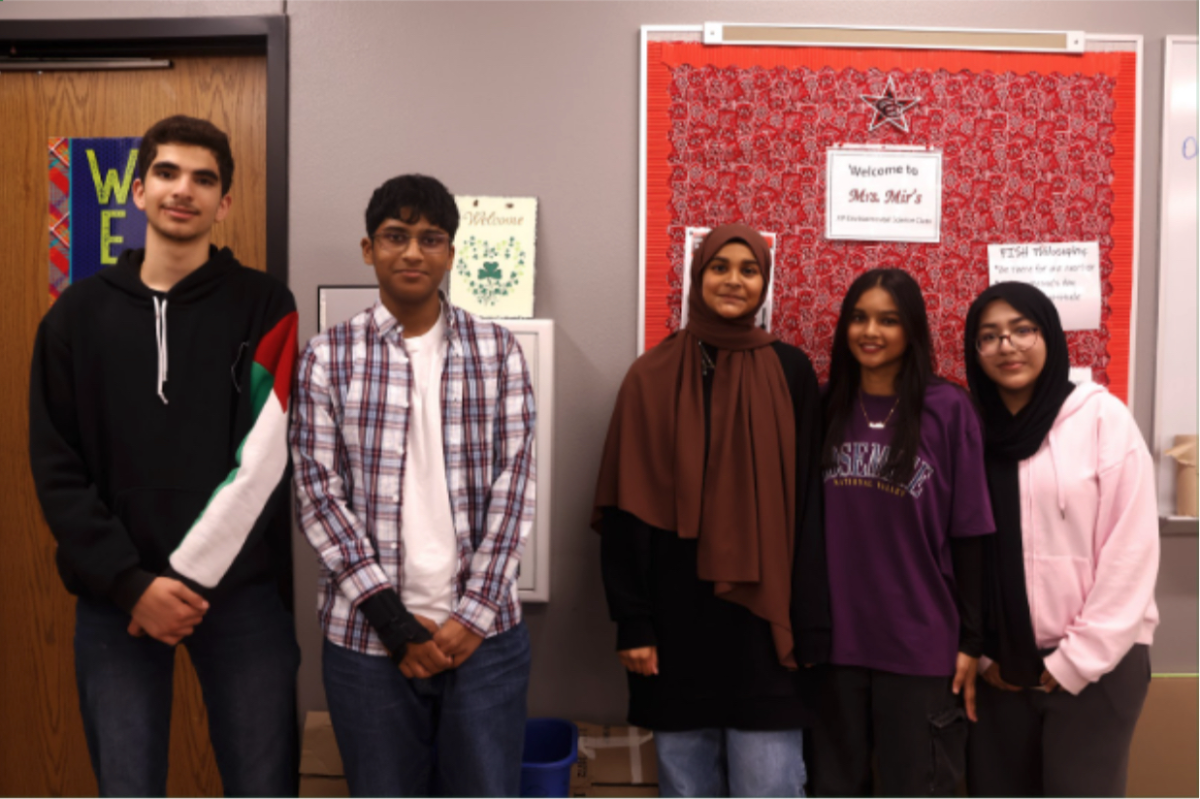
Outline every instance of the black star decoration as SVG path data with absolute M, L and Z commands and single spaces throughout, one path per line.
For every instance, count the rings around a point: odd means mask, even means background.
M 890 76 L 886 88 L 882 95 L 859 95 L 862 101 L 873 108 L 875 115 L 869 127 L 869 133 L 885 123 L 890 124 L 902 131 L 909 132 L 908 122 L 904 114 L 921 100 L 917 97 L 903 98 L 897 98 L 893 80 Z

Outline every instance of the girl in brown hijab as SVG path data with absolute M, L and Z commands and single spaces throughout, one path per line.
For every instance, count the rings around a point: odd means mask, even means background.
M 620 390 L 606 441 L 592 523 L 602 534 L 602 570 L 610 612 L 618 627 L 617 654 L 629 673 L 629 723 L 655 731 L 661 796 L 799 796 L 805 780 L 801 729 L 809 722 L 802 667 L 827 660 L 829 619 L 819 480 L 820 401 L 814 370 L 805 354 L 753 325 L 764 299 L 770 272 L 770 249 L 757 231 L 743 225 L 723 225 L 708 234 L 693 258 L 687 326 L 639 358 L 632 366 Z

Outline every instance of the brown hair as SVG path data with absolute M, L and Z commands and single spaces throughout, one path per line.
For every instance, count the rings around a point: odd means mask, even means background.
M 154 162 L 159 144 L 182 144 L 202 147 L 212 152 L 218 164 L 222 195 L 228 194 L 233 179 L 234 163 L 227 135 L 209 121 L 182 115 L 176 115 L 158 121 L 145 132 L 139 145 L 137 164 L 139 177 L 145 181 L 148 170 Z

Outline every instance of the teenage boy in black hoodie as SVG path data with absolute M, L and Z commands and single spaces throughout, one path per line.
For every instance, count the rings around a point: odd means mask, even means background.
M 117 264 L 66 289 L 39 325 L 32 363 L 30 398 L 30 456 L 39 499 L 57 545 L 59 575 L 77 600 L 75 644 L 77 681 L 88 747 L 101 795 L 165 796 L 175 644 L 186 645 L 203 689 L 212 741 L 226 795 L 296 795 L 295 682 L 299 659 L 292 618 L 281 601 L 280 585 L 290 578 L 289 519 L 287 509 L 287 408 L 296 350 L 296 312 L 292 294 L 282 283 L 238 263 L 230 251 L 210 245 L 212 227 L 229 213 L 233 162 L 227 136 L 207 121 L 177 115 L 154 124 L 142 138 L 132 196 L 149 221 L 145 249 L 122 252 Z

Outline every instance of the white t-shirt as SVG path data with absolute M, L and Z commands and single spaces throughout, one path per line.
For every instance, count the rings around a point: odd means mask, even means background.
M 401 578 L 401 598 L 408 611 L 428 618 L 440 625 L 448 619 L 453 609 L 452 585 L 458 560 L 457 543 L 447 485 L 444 457 L 441 404 L 441 382 L 447 347 L 444 318 L 440 312 L 436 325 L 423 335 L 404 339 L 413 374 L 402 496 L 401 537 L 404 549 Z

